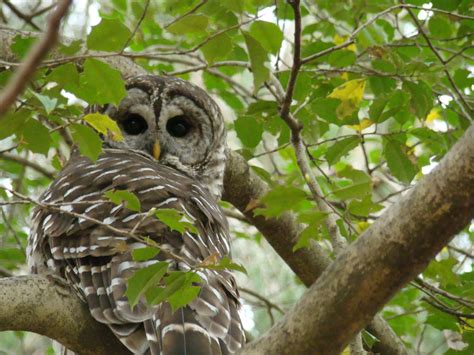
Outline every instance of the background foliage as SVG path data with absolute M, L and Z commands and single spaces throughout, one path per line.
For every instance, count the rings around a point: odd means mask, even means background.
M 80 123 L 85 105 L 118 103 L 126 93 L 119 73 L 99 59 L 114 56 L 127 56 L 152 73 L 175 75 L 196 82 L 213 96 L 223 109 L 229 133 L 229 146 L 242 154 L 258 175 L 270 185 L 271 191 L 261 200 L 249 206 L 257 214 L 272 218 L 290 209 L 305 227 L 295 248 L 306 248 L 312 239 L 334 256 L 328 230 L 324 223 L 326 215 L 318 209 L 299 170 L 290 140 L 290 129 L 280 117 L 272 81 L 278 80 L 284 88 L 289 80 L 292 61 L 294 24 L 292 7 L 280 0 L 173 1 L 91 0 L 75 2 L 63 25 L 62 34 L 68 38 L 56 49 L 61 58 L 49 59 L 41 66 L 28 89 L 18 100 L 16 107 L 0 124 L 0 185 L 36 199 L 66 161 L 72 144 L 77 144 L 83 153 L 94 158 L 101 150 L 98 133 Z M 303 20 L 302 63 L 290 108 L 295 118 L 304 125 L 302 133 L 308 157 L 324 195 L 338 216 L 339 233 L 350 242 L 359 236 L 381 213 L 435 166 L 470 124 L 472 117 L 474 74 L 474 9 L 470 0 L 407 1 L 411 8 L 391 0 L 317 1 L 301 2 Z M 474 230 L 472 226 L 456 237 L 431 263 L 419 279 L 405 287 L 384 309 L 382 314 L 410 350 L 419 353 L 473 354 L 474 350 L 474 274 L 472 270 Z M 223 203 L 231 222 L 234 258 L 247 269 L 248 275 L 237 274 L 242 289 L 244 327 L 254 338 L 270 327 L 300 297 L 304 287 L 256 230 L 230 205 Z M 31 204 L 0 188 L 0 275 L 26 273 L 24 250 L 28 233 Z M 3 1 L 0 10 L 2 27 L 34 31 L 44 26 L 51 2 L 39 1 Z M 0 353 L 29 353 L 48 348 L 48 342 L 22 333 L 0 333 Z M 18 32 L 11 47 L 18 60 L 14 62 L 1 61 L 0 83 L 3 87 L 34 41 L 34 36 Z M 369 347 L 374 340 L 367 332 L 363 336 Z

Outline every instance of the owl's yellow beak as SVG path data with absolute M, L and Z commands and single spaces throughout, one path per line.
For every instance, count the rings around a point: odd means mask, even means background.
M 159 159 L 161 152 L 160 142 L 157 140 L 156 140 L 153 146 L 152 153 L 154 158 L 157 160 Z

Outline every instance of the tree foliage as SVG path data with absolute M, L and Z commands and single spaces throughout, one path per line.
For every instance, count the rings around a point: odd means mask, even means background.
M 87 156 L 96 160 L 101 150 L 99 133 L 121 136 L 105 116 L 82 116 L 85 105 L 117 104 L 126 95 L 122 74 L 107 63 L 106 58 L 127 57 L 151 73 L 176 76 L 196 82 L 218 101 L 225 115 L 230 147 L 240 153 L 259 177 L 271 187 L 267 195 L 247 205 L 247 210 L 270 219 L 290 210 L 303 227 L 293 250 L 305 248 L 316 242 L 333 258 L 338 252 L 337 238 L 349 244 L 436 165 L 471 124 L 474 81 L 474 13 L 470 0 L 434 1 L 345 1 L 333 0 L 301 1 L 298 14 L 290 2 L 269 0 L 221 1 L 213 0 L 159 1 L 101 0 L 75 3 L 63 25 L 61 43 L 39 67 L 26 90 L 6 116 L 0 119 L 0 276 L 25 270 L 25 249 L 32 203 L 23 197 L 28 196 L 35 200 L 65 163 L 73 143 Z M 380 312 L 410 351 L 424 353 L 472 354 L 474 350 L 473 310 L 474 304 L 474 274 L 472 270 L 474 229 L 468 226 L 430 264 L 420 277 L 406 286 Z M 230 217 L 236 261 L 246 267 L 249 276 L 238 275 L 243 294 L 245 327 L 253 337 L 261 334 L 299 298 L 304 287 L 267 245 L 260 234 L 230 204 L 221 203 Z M 169 300 L 177 308 L 196 297 L 196 274 L 172 273 L 164 278 L 167 287 L 152 287 L 166 272 L 165 265 L 157 264 L 134 275 L 129 295 L 134 303 L 142 293 L 151 301 Z M 0 86 L 4 87 L 37 38 L 37 34 L 17 31 L 7 51 L 0 53 Z M 31 29 L 31 22 L 45 24 L 47 12 L 29 18 L 12 18 L 12 6 L 32 15 L 47 4 L 33 8 L 23 2 L 3 3 L 1 9 L 5 25 L 19 30 Z M 290 90 L 289 115 L 299 126 L 304 155 L 320 190 L 316 196 L 311 187 L 311 177 L 301 168 L 301 155 L 295 147 L 295 129 L 283 114 L 286 95 Z M 157 217 L 175 230 L 193 229 L 192 224 L 174 211 L 157 210 Z M 135 196 L 125 191 L 111 191 L 106 198 L 139 210 Z M 18 349 L 14 337 L 23 338 L 24 333 L 0 335 L 0 350 Z M 241 268 L 228 260 L 208 262 L 204 267 Z M 362 337 L 368 349 L 378 340 L 365 330 Z M 301 38 L 294 37 L 296 15 L 301 17 Z M 134 258 L 145 261 L 155 255 L 146 249 Z M 301 53 L 297 76 L 292 70 L 296 51 Z M 321 210 L 321 200 L 329 209 Z

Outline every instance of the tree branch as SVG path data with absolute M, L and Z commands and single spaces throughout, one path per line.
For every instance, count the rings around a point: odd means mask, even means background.
M 0 279 L 0 331 L 13 330 L 30 331 L 50 337 L 60 342 L 70 349 L 80 354 L 105 354 L 129 354 L 129 352 L 104 324 L 99 323 L 92 318 L 86 305 L 75 296 L 68 287 L 58 283 L 52 278 L 36 275 L 13 277 Z
M 32 20 L 31 16 L 26 15 L 19 10 L 16 6 L 11 3 L 11 1 L 7 0 L 3 0 L 3 2 L 17 17 L 21 19 L 27 23 L 35 29 L 39 31 L 40 31 L 40 29 Z
M 0 95 L 0 118 L 4 115 L 25 87 L 41 61 L 56 42 L 58 37 L 58 30 L 62 19 L 66 13 L 72 0 L 60 0 L 54 12 L 52 13 L 48 22 L 46 31 L 41 38 L 28 54 L 27 58 L 25 60 L 4 89 Z
M 474 216 L 474 126 L 471 126 L 464 135 L 452 148 L 435 169 L 382 215 L 360 238 L 344 250 L 287 315 L 261 338 L 247 346 L 241 353 L 248 354 L 273 353 L 285 354 L 304 353 L 337 353 L 343 350 L 345 346 L 404 284 L 416 277 L 451 238 L 470 222 Z
M 296 243 L 301 229 L 296 220 L 294 215 L 290 213 L 285 213 L 278 218 L 272 218 L 266 219 L 261 216 L 254 216 L 252 211 L 246 210 L 249 202 L 257 200 L 268 192 L 268 187 L 264 181 L 251 171 L 247 161 L 237 153 L 228 151 L 224 185 L 225 189 L 223 199 L 231 203 L 245 215 L 248 221 L 256 227 L 280 256 L 284 260 L 307 287 L 311 286 L 331 262 L 329 258 L 316 242 L 312 242 L 310 248 L 302 248 L 293 253 L 293 247 Z M 387 354 L 406 354 L 405 350 L 402 342 L 384 320 L 380 316 L 376 316 L 368 329 L 373 334 L 380 340 Z M 104 56 L 100 57 L 101 52 L 93 52 L 99 55 L 98 59 L 102 60 L 121 72 L 124 78 L 136 75 L 145 74 L 146 71 L 127 57 L 103 52 Z M 15 56 L 11 51 L 10 47 L 14 37 L 21 32 L 10 30 L 0 29 L 0 60 L 11 62 L 16 60 Z M 235 65 L 246 66 L 246 62 L 222 62 L 226 65 Z M 52 55 L 53 59 L 65 58 L 61 53 L 53 51 Z M 74 61 L 82 61 L 82 57 L 78 56 Z
M 36 163 L 35 162 L 17 155 L 8 153 L 1 153 L 0 151 L 0 159 L 9 160 L 30 168 L 50 179 L 54 179 L 55 175 L 55 173 Z

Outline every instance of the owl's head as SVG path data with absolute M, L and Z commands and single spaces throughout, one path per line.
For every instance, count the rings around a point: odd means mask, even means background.
M 221 112 L 217 105 L 205 91 L 190 83 L 174 77 L 161 77 L 153 75 L 145 75 L 130 78 L 126 85 L 128 94 L 117 107 L 110 105 L 106 107 L 105 113 L 117 122 L 123 133 L 124 141 L 118 142 L 105 138 L 105 145 L 112 148 L 136 150 L 153 157 L 161 163 L 174 168 L 194 178 L 209 188 L 210 192 L 219 199 L 221 195 L 223 186 L 223 177 L 225 165 L 225 128 Z

